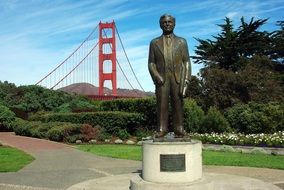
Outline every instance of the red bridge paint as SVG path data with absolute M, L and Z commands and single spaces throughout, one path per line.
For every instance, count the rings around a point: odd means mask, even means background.
M 99 95 L 102 96 L 104 95 L 104 81 L 109 79 L 112 83 L 112 96 L 117 96 L 117 88 L 116 69 L 116 52 L 115 33 L 115 25 L 114 21 L 111 23 L 99 23 Z M 105 60 L 110 60 L 112 63 L 112 72 L 110 73 L 104 73 L 103 67 L 104 63 Z M 103 45 L 108 43 L 111 49 L 111 53 L 107 54 L 103 52 Z M 104 38 L 103 32 L 105 32 L 104 29 L 111 29 L 112 31 L 112 36 L 107 38 L 106 33 Z

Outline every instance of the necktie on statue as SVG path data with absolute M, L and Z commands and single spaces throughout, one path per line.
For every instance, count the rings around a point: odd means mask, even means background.
M 167 36 L 166 41 L 167 46 L 170 46 L 171 44 L 171 36 Z

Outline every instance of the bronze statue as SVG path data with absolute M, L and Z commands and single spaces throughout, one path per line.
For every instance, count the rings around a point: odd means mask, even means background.
M 183 122 L 184 115 L 183 108 L 183 99 L 185 96 L 191 74 L 191 65 L 189 56 L 187 43 L 185 39 L 177 36 L 173 32 L 175 25 L 175 17 L 165 14 L 160 17 L 160 26 L 163 31 L 162 35 L 152 40 L 150 44 L 148 64 L 149 70 L 150 73 L 156 88 L 157 107 L 158 127 L 155 135 L 157 138 L 165 136 L 168 132 L 169 99 L 172 107 L 174 132 L 176 137 L 182 137 L 186 134 L 184 129 Z

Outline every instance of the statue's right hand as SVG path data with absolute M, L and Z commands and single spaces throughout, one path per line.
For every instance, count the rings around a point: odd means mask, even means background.
M 156 81 L 156 85 L 161 86 L 164 84 L 164 80 L 161 76 L 157 76 Z

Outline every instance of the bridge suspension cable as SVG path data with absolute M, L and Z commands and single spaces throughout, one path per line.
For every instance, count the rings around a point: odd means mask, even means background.
M 117 32 L 120 43 L 122 47 L 124 53 L 126 57 L 128 63 L 135 78 L 138 84 L 143 91 L 144 92 L 145 92 L 144 88 L 143 88 L 138 79 L 135 73 L 131 64 L 130 63 L 128 56 L 126 52 L 120 36 L 117 28 L 115 24 L 116 33 Z
M 52 87 L 50 88 L 53 89 L 65 79 L 77 68 L 81 65 L 84 61 L 91 53 L 97 46 L 99 42 L 96 43 L 96 44 L 88 53 L 74 68 L 68 73 L 58 82 Z
M 88 41 L 97 29 L 98 27 L 98 25 L 97 25 L 88 36 L 73 52 L 63 61 L 49 73 L 44 77 L 36 83 L 36 85 L 40 85 L 39 84 L 53 73 L 60 67 L 70 59 L 80 48 L 84 45 L 86 41 Z

